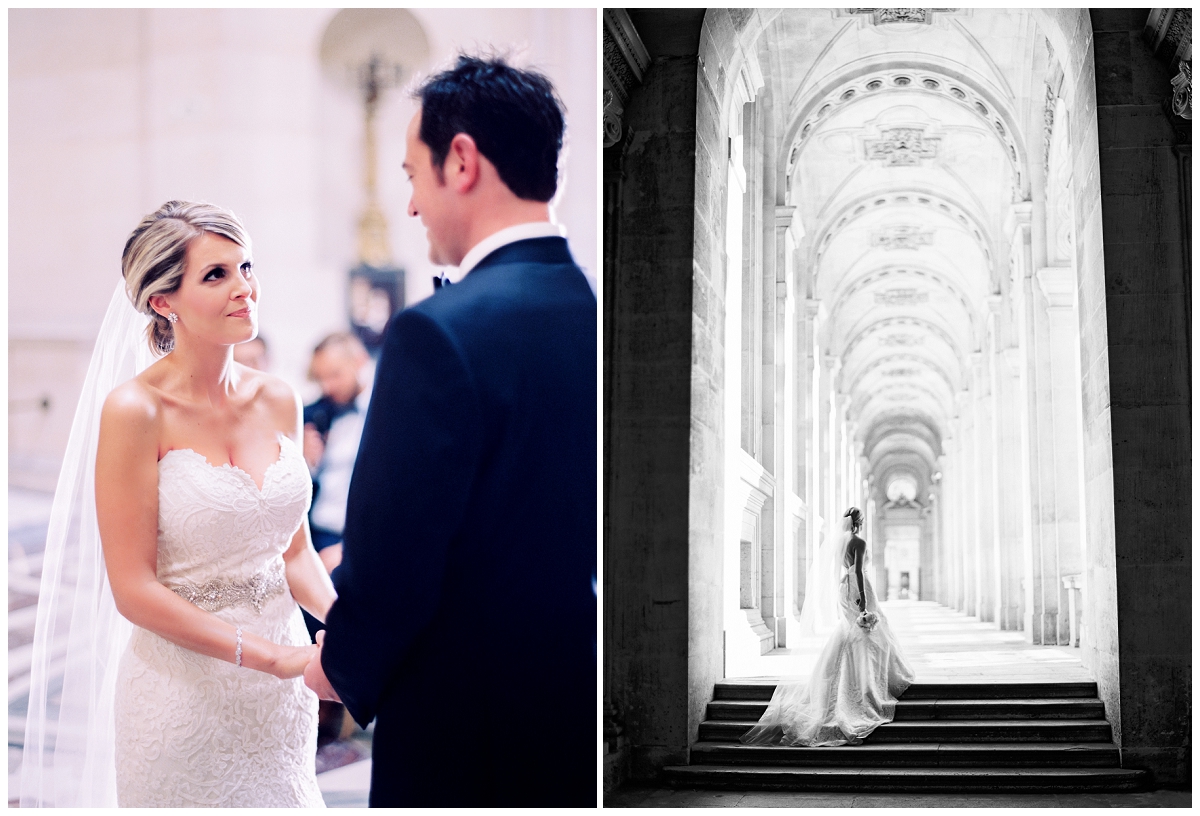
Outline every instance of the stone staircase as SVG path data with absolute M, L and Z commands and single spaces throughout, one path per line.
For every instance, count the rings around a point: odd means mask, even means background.
M 677 787 L 809 791 L 998 791 L 1002 792 L 1135 791 L 1149 780 L 1148 772 L 1123 768 L 1094 682 L 950 683 L 915 683 L 899 700 L 894 721 L 879 727 L 861 745 L 817 748 L 741 745 L 738 740 L 762 715 L 776 686 L 773 680 L 742 680 L 718 682 L 688 765 L 663 768 L 664 780 Z

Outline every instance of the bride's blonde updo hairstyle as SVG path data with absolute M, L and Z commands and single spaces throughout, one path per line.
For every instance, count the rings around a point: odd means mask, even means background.
M 862 512 L 857 507 L 851 507 L 845 512 L 843 517 L 850 517 L 852 526 L 851 533 L 856 532 L 861 529 L 863 522 Z
M 243 225 L 234 213 L 217 205 L 172 200 L 166 203 L 143 219 L 128 238 L 122 254 L 122 271 L 128 296 L 136 309 L 152 318 L 147 330 L 150 346 L 157 354 L 166 354 L 173 349 L 175 340 L 172 325 L 167 318 L 154 311 L 149 302 L 151 296 L 170 294 L 179 288 L 183 276 L 187 249 L 192 240 L 207 232 L 226 238 L 249 251 L 251 247 L 250 239 Z

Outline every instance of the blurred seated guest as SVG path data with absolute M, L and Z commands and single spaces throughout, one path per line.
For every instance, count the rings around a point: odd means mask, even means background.
M 315 347 L 308 376 L 320 385 L 323 396 L 304 408 L 303 452 L 314 481 L 314 492 L 309 517 L 313 545 L 327 572 L 332 573 L 342 559 L 342 539 L 349 486 L 369 401 L 372 370 L 368 353 L 359 339 L 351 333 L 339 332 L 328 336 Z M 318 727 L 318 770 L 324 770 L 344 764 L 346 747 L 335 741 L 347 735 L 345 726 L 354 723 L 344 717 L 344 708 L 340 703 L 321 700 Z M 324 626 L 312 616 L 304 616 L 312 636 Z
M 248 341 L 233 346 L 233 357 L 235 361 L 255 370 L 267 372 L 270 367 L 270 359 L 268 345 L 261 334 Z
M 367 350 L 356 336 L 345 331 L 328 335 L 314 349 L 308 377 L 321 385 L 322 397 L 304 408 L 304 455 L 314 479 L 314 497 L 309 517 L 314 547 L 329 573 L 340 563 L 348 492 L 370 396 L 372 368 Z

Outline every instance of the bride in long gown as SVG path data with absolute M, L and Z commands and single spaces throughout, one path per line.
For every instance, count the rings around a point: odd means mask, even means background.
M 914 680 L 914 674 L 878 605 L 876 595 L 864 571 L 865 543 L 857 534 L 862 525 L 862 512 L 852 507 L 845 513 L 843 528 L 846 535 L 839 553 L 825 553 L 825 562 L 833 568 L 819 569 L 816 582 L 832 582 L 835 568 L 842 573 L 836 585 L 836 609 L 831 633 L 817 659 L 809 679 L 779 683 L 766 710 L 756 725 L 742 737 L 742 743 L 805 746 L 834 746 L 861 743 L 875 728 L 894 719 L 896 701 Z M 810 592 L 805 604 L 821 605 L 821 592 Z M 841 555 L 836 563 L 829 556 Z
M 106 314 L 71 434 L 48 534 L 37 623 L 21 791 L 21 805 L 222 806 L 324 806 L 314 775 L 318 698 L 303 686 L 302 671 L 314 652 L 297 603 L 322 620 L 336 596 L 310 541 L 305 519 L 312 485 L 299 445 L 301 426 L 298 398 L 286 382 L 233 362 L 232 346 L 256 336 L 259 284 L 252 268 L 249 237 L 235 215 L 214 205 L 171 201 L 141 221 L 121 255 L 124 280 Z M 66 667 L 59 693 L 53 663 L 65 642 Z M 57 718 L 50 702 L 61 696 Z

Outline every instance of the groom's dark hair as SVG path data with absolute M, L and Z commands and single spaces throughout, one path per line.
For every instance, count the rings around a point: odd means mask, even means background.
M 540 73 L 510 67 L 501 58 L 485 59 L 460 54 L 454 67 L 428 79 L 413 94 L 421 103 L 420 140 L 430 148 L 434 167 L 439 179 L 453 138 L 458 132 L 470 135 L 481 153 L 495 166 L 502 181 L 520 199 L 549 202 L 557 190 L 559 152 L 562 146 L 565 126 L 563 107 L 550 81 Z

